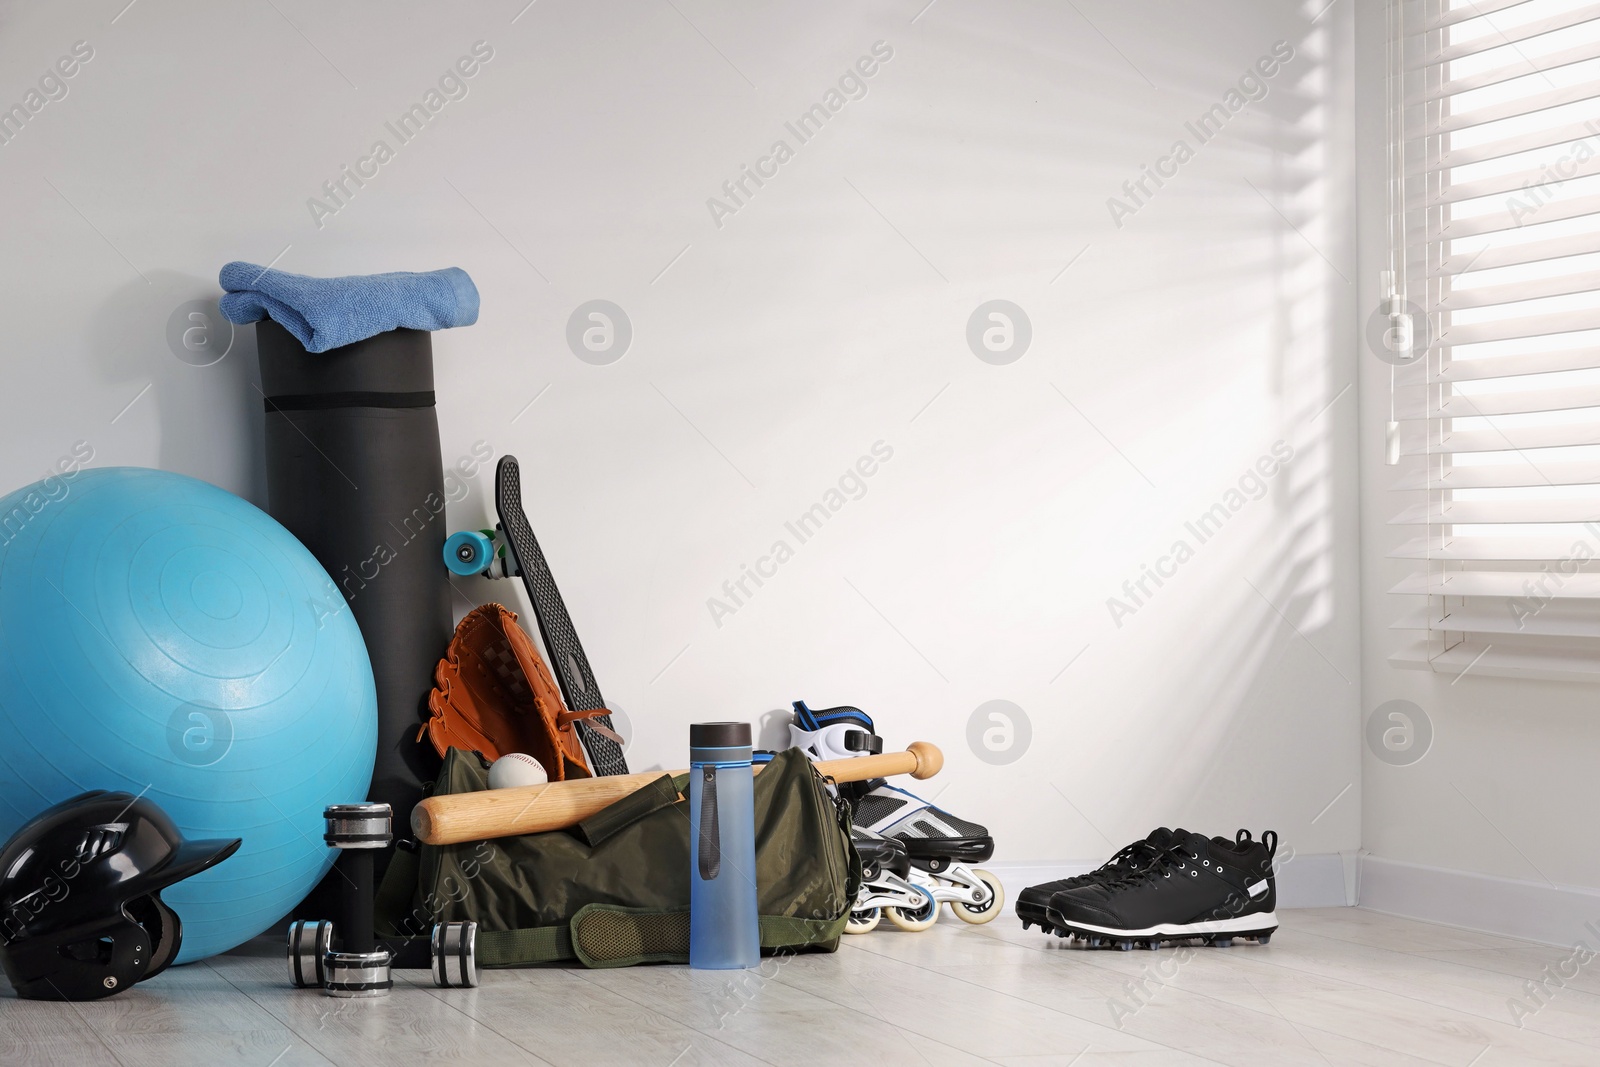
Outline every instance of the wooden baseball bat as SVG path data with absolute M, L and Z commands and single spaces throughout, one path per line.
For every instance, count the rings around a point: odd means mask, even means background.
M 444 845 L 560 829 L 580 822 L 667 773 L 687 774 L 680 772 L 647 772 L 430 797 L 418 803 L 411 814 L 411 827 L 418 841 L 432 845 Z M 919 780 L 930 777 L 942 769 L 943 755 L 934 744 L 915 741 L 906 751 L 819 762 L 814 765 L 819 773 L 842 783 L 908 773 Z

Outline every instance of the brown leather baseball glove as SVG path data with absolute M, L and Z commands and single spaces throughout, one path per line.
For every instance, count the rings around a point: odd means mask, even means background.
M 592 776 L 572 722 L 607 712 L 601 711 L 573 712 L 567 710 L 555 681 L 530 636 L 519 625 L 516 614 L 498 603 L 489 603 L 472 610 L 458 626 L 444 658 L 439 661 L 428 704 L 432 715 L 421 727 L 442 757 L 450 747 L 479 752 L 492 761 L 509 752 L 523 752 L 541 761 L 551 782 Z

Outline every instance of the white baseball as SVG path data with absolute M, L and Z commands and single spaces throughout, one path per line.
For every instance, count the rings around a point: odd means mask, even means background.
M 514 752 L 503 755 L 492 764 L 488 772 L 488 784 L 490 789 L 496 789 L 544 784 L 548 781 L 547 772 L 540 762 L 531 755 Z

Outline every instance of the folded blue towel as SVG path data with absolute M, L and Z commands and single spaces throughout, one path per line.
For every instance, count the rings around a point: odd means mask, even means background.
M 220 301 L 221 314 L 237 325 L 270 317 L 295 336 L 308 351 L 320 353 L 397 328 L 434 330 L 474 324 L 479 312 L 479 293 L 466 271 L 455 267 L 423 273 L 398 272 L 322 279 L 264 268 L 237 260 L 223 267 L 218 278 L 226 294 Z

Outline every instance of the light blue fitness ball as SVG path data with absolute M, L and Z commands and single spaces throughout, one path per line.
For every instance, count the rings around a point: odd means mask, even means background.
M 89 789 L 124 790 L 158 802 L 190 840 L 241 837 L 242 850 L 223 863 L 162 893 L 184 922 L 179 964 L 215 955 L 251 938 L 288 913 L 327 872 L 334 857 L 322 840 L 324 806 L 363 800 L 373 771 L 377 730 L 375 686 L 366 648 L 346 602 L 310 551 L 276 521 L 241 498 L 188 476 L 144 468 L 106 468 L 47 478 L 0 500 L 0 841 L 47 806 Z

